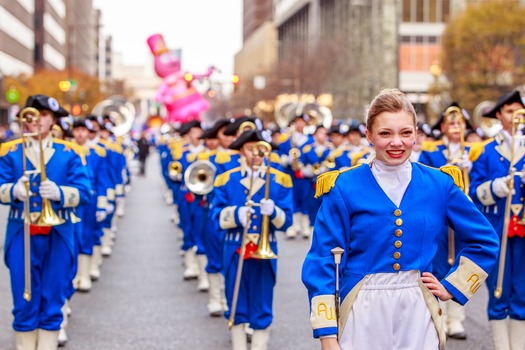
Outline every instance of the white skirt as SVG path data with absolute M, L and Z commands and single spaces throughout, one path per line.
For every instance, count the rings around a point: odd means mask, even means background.
M 398 273 L 380 273 L 366 276 L 363 284 L 352 306 L 339 343 L 342 350 L 435 350 L 439 349 L 439 337 L 419 285 L 420 275 L 418 271 L 403 271 Z

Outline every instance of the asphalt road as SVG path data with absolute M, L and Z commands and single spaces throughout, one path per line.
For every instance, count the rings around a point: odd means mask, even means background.
M 174 227 L 170 220 L 172 209 L 163 202 L 157 153 L 149 158 L 146 177 L 134 177 L 132 191 L 127 195 L 126 216 L 119 221 L 117 238 L 112 257 L 104 259 L 101 278 L 89 293 L 77 293 L 72 300 L 72 315 L 69 321 L 68 331 L 69 341 L 65 348 L 70 350 L 161 349 L 232 349 L 226 319 L 209 317 L 206 309 L 207 295 L 197 291 L 197 281 L 183 281 L 180 250 Z M 274 304 L 274 319 L 269 349 L 309 350 L 320 349 L 319 342 L 311 338 L 308 304 L 305 290 L 300 280 L 300 268 L 309 245 L 308 241 L 301 239 L 288 241 L 281 237 L 278 276 Z M 466 326 L 469 338 L 465 341 L 451 340 L 447 343 L 447 350 L 463 349 L 492 350 L 485 310 L 487 295 L 485 288 L 481 288 L 467 306 L 467 317 Z M 15 350 L 14 338 L 11 326 L 12 318 L 11 312 L 12 304 L 8 271 L 4 264 L 0 264 L 0 350 Z M 0 206 L 0 243 L 4 238 L 7 207 Z

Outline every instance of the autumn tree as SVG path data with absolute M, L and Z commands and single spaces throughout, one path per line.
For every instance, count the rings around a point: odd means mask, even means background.
M 15 87 L 20 93 L 20 99 L 18 103 L 22 107 L 28 96 L 35 94 L 44 94 L 56 98 L 60 105 L 67 107 L 76 104 L 83 105 L 86 107 L 83 111 L 84 114 L 89 113 L 94 105 L 108 97 L 111 92 L 96 78 L 75 69 L 70 69 L 66 71 L 46 70 L 38 70 L 33 76 L 21 75 L 14 77 L 6 77 L 4 84 L 4 88 Z M 67 80 L 72 81 L 73 85 L 69 89 L 69 91 L 62 91 L 59 86 L 60 82 Z
M 442 37 L 442 55 L 441 60 L 443 71 L 450 85 L 450 96 L 468 110 L 473 110 L 479 102 L 487 100 L 496 100 L 498 96 L 515 88 L 525 83 L 525 8 L 512 1 L 487 1 L 470 5 L 461 13 L 450 21 Z

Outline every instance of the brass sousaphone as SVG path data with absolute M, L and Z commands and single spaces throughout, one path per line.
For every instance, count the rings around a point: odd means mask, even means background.
M 118 137 L 126 134 L 131 130 L 136 113 L 136 110 L 133 104 L 124 97 L 119 95 L 114 95 L 96 105 L 92 110 L 92 114 L 103 117 L 107 116 L 111 117 L 115 124 L 115 125 L 112 129 L 113 134 Z

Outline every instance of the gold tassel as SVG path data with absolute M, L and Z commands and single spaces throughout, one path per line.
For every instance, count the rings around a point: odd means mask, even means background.
M 451 165 L 446 165 L 439 168 L 441 171 L 447 174 L 453 178 L 455 185 L 459 187 L 463 192 L 464 190 L 464 182 L 462 173 L 459 167 Z
M 340 173 L 339 169 L 333 171 L 327 172 L 319 176 L 317 180 L 315 198 L 318 198 L 324 194 L 328 193 L 335 185 L 335 182 Z

